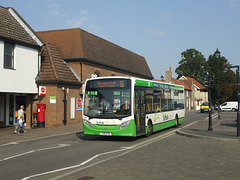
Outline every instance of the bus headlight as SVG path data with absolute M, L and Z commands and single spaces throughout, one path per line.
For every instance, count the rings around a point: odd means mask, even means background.
M 128 126 L 130 126 L 128 125 L 132 122 L 130 121 L 132 120 L 121 123 L 120 127 L 118 128 L 121 129 L 122 129 Z
M 84 120 L 84 122 L 88 127 L 93 128 L 93 127 L 90 121 Z

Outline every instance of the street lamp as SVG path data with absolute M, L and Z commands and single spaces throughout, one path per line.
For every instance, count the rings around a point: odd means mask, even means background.
M 238 89 L 237 93 L 238 99 L 238 103 L 237 118 L 237 136 L 240 136 L 240 106 L 239 108 L 240 102 L 240 91 L 239 76 L 239 65 L 235 66 L 230 66 L 230 68 L 236 68 L 236 73 L 237 85 Z
M 218 84 L 217 88 L 218 90 L 217 89 L 218 95 L 218 119 L 220 119 L 220 96 L 219 81 L 219 65 L 220 51 L 219 52 L 218 47 L 215 53 L 214 53 L 217 59 L 217 75 L 218 73 L 217 78 Z
M 164 76 L 162 74 L 160 78 L 163 82 L 164 79 Z

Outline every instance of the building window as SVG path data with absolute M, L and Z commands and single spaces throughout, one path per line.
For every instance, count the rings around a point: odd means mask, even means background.
M 4 46 L 4 68 L 6 68 L 13 69 L 14 67 L 14 45 L 10 43 L 6 43 L 5 41 Z

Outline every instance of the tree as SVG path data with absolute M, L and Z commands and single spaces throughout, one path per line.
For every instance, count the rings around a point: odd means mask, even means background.
M 187 50 L 181 53 L 182 60 L 179 63 L 179 67 L 176 68 L 175 73 L 179 76 L 176 78 L 180 78 L 183 75 L 193 78 L 199 82 L 199 83 L 203 84 L 205 80 L 206 74 L 206 60 L 202 54 L 202 53 L 194 49 L 187 49 Z
M 223 56 L 221 56 L 218 60 L 215 55 L 214 53 L 214 55 L 210 55 L 207 61 L 207 69 L 208 71 L 215 83 L 213 83 L 212 88 L 212 101 L 215 103 L 219 102 L 218 101 L 218 72 L 219 74 L 219 87 L 220 99 L 220 103 L 222 103 L 228 100 L 229 100 L 229 98 L 233 96 L 233 95 L 237 90 L 235 73 L 230 69 L 230 65 L 226 58 Z M 218 68 L 219 66 L 219 70 Z

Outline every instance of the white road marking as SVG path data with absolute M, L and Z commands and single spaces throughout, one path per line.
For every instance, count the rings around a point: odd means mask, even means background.
M 108 160 L 116 158 L 126 154 L 132 151 L 140 148 L 157 141 L 162 140 L 170 136 L 174 135 L 176 130 L 174 130 L 172 131 L 159 136 L 153 138 L 137 144 L 130 147 L 121 147 L 121 149 L 116 150 L 98 154 L 81 163 L 77 165 L 67 167 L 50 171 L 29 176 L 22 179 L 22 180 L 26 180 L 28 179 L 37 177 L 53 173 L 71 169 L 76 168 L 80 168 L 69 172 L 65 173 L 59 176 L 53 178 L 50 180 L 56 180 L 60 178 L 62 178 L 66 176 L 82 170 L 93 166 L 100 163 L 108 161 Z M 117 152 L 122 152 L 120 151 L 124 151 L 124 152 L 110 157 L 96 162 L 92 164 L 85 166 L 83 165 L 85 165 L 98 157 L 108 154 L 114 153 Z
M 25 180 L 36 177 L 49 174 L 61 171 L 70 169 L 82 166 L 86 164 L 96 158 L 100 156 L 113 153 L 117 152 L 124 151 L 129 148 L 122 148 L 117 150 L 116 150 L 102 153 L 98 154 L 87 160 L 77 165 L 67 167 L 63 168 L 50 171 L 46 172 L 33 175 L 23 178 L 22 180 Z
M 67 147 L 72 145 L 69 144 L 60 144 L 57 146 L 51 147 L 39 149 L 33 150 L 19 154 L 5 158 L 1 160 L 0 161 L 4 161 L 15 158 L 26 155 L 32 153 L 42 151 L 49 150 L 53 149 Z
M 9 145 L 15 145 L 20 143 L 16 142 L 11 142 L 9 143 L 8 143 L 0 145 L 0 147 L 6 146 Z

